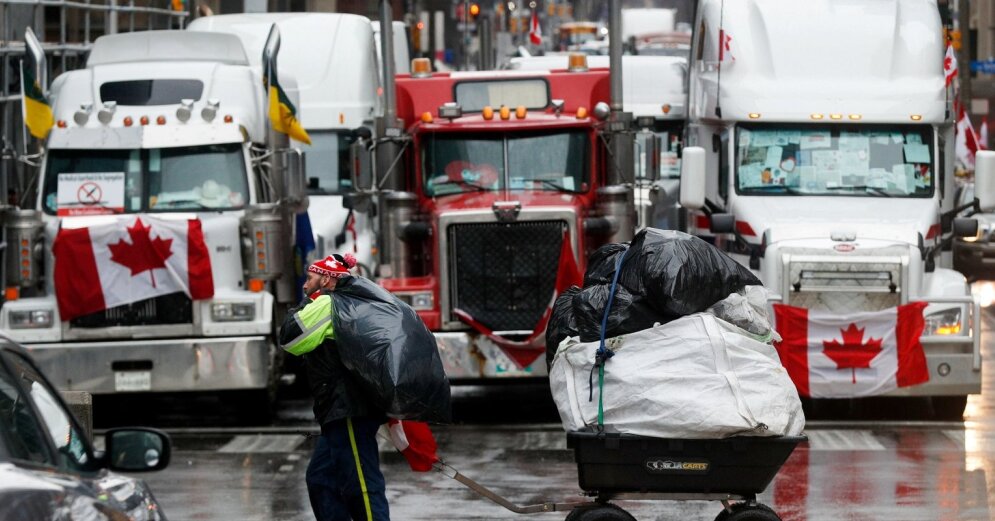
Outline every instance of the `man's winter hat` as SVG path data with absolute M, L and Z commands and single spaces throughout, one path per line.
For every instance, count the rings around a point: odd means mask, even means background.
M 348 270 L 356 266 L 357 262 L 355 258 L 352 254 L 338 255 L 340 254 L 332 254 L 323 259 L 316 261 L 307 268 L 307 271 L 330 277 L 337 278 L 345 277 L 351 275 Z

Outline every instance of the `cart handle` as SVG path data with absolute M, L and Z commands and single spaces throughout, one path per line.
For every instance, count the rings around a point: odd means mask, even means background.
M 533 505 L 519 506 L 470 478 L 462 474 L 454 468 L 439 460 L 433 465 L 433 469 L 461 483 L 478 494 L 486 498 L 512 512 L 523 514 L 562 511 L 569 511 L 582 505 L 593 504 L 589 501 L 585 501 L 561 503 L 547 502 Z

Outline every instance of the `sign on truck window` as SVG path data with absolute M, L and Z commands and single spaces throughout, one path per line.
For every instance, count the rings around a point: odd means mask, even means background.
M 546 80 L 539 78 L 529 78 L 527 79 L 508 79 L 488 81 L 469 81 L 457 83 L 455 87 L 455 99 L 465 112 L 479 112 L 486 106 L 497 108 L 503 105 L 512 108 L 523 106 L 527 109 L 534 110 L 544 109 L 549 103 L 549 90 Z
M 125 172 L 105 172 L 103 173 L 58 173 L 57 192 L 57 215 L 62 216 L 96 215 L 103 214 L 122 213 L 124 209 L 125 189 Z

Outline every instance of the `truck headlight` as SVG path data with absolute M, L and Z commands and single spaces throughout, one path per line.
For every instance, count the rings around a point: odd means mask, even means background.
M 415 310 L 432 310 L 434 307 L 434 297 L 432 292 L 415 292 L 411 293 L 403 293 L 397 294 L 398 298 L 409 305 Z
M 227 322 L 250 321 L 255 319 L 255 303 L 224 302 L 226 303 L 214 303 L 211 307 L 211 315 L 212 321 L 219 322 Z
M 24 310 L 22 311 L 11 311 L 9 314 L 9 324 L 12 329 L 31 329 L 48 328 L 52 326 L 53 320 L 53 310 Z
M 962 328 L 961 321 L 961 309 L 949 309 L 931 313 L 925 316 L 925 328 L 923 334 L 924 336 L 943 335 L 954 335 L 959 334 Z

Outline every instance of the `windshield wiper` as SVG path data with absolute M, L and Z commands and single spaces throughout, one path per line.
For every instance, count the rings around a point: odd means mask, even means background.
M 543 186 L 551 188 L 559 192 L 566 193 L 575 193 L 575 191 L 567 188 L 550 180 L 544 179 L 537 179 L 533 181 L 541 182 Z
M 433 188 L 433 195 L 449 195 L 447 194 L 435 194 L 434 188 L 445 185 L 454 185 L 470 187 L 476 191 L 488 191 L 489 189 L 483 186 L 471 182 L 464 179 L 451 179 L 451 178 L 444 181 L 431 183 Z
M 855 185 L 853 186 L 843 186 L 827 187 L 826 190 L 853 190 L 851 191 L 862 190 L 866 192 L 869 191 L 883 197 L 893 197 L 893 195 L 889 193 L 884 189 L 879 187 L 874 186 L 862 185 Z
M 214 208 L 206 206 L 198 200 L 192 199 L 177 199 L 175 200 L 161 201 L 157 203 L 157 207 L 160 204 L 168 204 L 171 208 L 177 204 L 191 204 L 195 205 L 199 209 L 214 210 L 227 208 L 223 207 Z
M 742 190 L 747 191 L 756 191 L 760 192 L 779 191 L 793 195 L 802 194 L 797 188 L 784 185 L 774 184 L 762 185 L 749 187 Z

